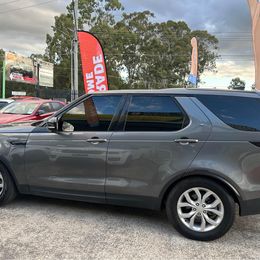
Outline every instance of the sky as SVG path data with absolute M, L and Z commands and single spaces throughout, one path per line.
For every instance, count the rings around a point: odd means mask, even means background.
M 221 57 L 217 62 L 217 73 L 205 72 L 202 76 L 202 87 L 215 88 L 227 88 L 232 78 L 239 77 L 247 82 L 246 88 L 249 90 L 254 82 L 254 61 L 252 48 L 251 19 L 247 0 L 121 0 L 125 8 L 125 12 L 149 10 L 155 14 L 155 20 L 160 21 L 175 20 L 173 21 L 183 20 L 194 30 L 207 30 L 219 39 L 219 53 Z M 54 16 L 66 11 L 66 6 L 71 0 L 0 0 L 0 47 L 7 51 L 14 51 L 23 55 L 29 55 L 32 53 L 44 53 L 46 46 L 45 41 L 47 33 L 51 33 L 51 27 L 54 23 Z

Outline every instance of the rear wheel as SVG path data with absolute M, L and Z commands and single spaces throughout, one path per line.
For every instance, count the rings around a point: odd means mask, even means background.
M 16 191 L 15 186 L 7 170 L 1 164 L 0 167 L 0 205 L 6 204 L 14 199 L 16 195 Z
M 224 235 L 230 228 L 234 222 L 235 212 L 235 204 L 233 198 L 229 195 L 227 191 L 218 184 L 211 180 L 203 178 L 190 178 L 179 183 L 173 188 L 168 197 L 166 207 L 168 217 L 176 229 L 178 231 L 183 235 L 188 238 L 196 240 L 207 241 L 214 240 Z

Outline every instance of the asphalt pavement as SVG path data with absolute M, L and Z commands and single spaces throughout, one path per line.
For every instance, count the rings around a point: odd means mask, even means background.
M 260 259 L 260 216 L 237 217 L 234 225 L 227 235 L 220 239 L 209 243 L 193 241 L 186 239 L 177 233 L 168 222 L 165 213 L 155 212 L 146 210 L 84 203 L 26 196 L 17 199 L 12 203 L 0 209 L 0 259 L 6 260 L 11 259 L 89 259 L 157 259 Z

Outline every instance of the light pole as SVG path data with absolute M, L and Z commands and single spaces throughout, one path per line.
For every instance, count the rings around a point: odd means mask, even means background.
M 35 87 L 36 97 L 39 97 L 40 80 L 40 61 L 36 58 L 34 58 L 34 68 L 35 66 L 36 70 L 34 70 L 36 74 L 36 80 Z
M 74 27 L 74 37 L 72 46 L 73 56 L 73 76 L 72 81 L 73 79 L 73 85 L 71 91 L 71 101 L 72 101 L 78 98 L 78 33 L 78 0 L 73 0 L 73 9 Z M 71 61 L 72 63 L 72 58 Z

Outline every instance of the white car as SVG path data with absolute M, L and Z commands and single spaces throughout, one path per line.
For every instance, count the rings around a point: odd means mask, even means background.
M 12 99 L 0 99 L 0 110 L 9 104 L 15 101 Z

